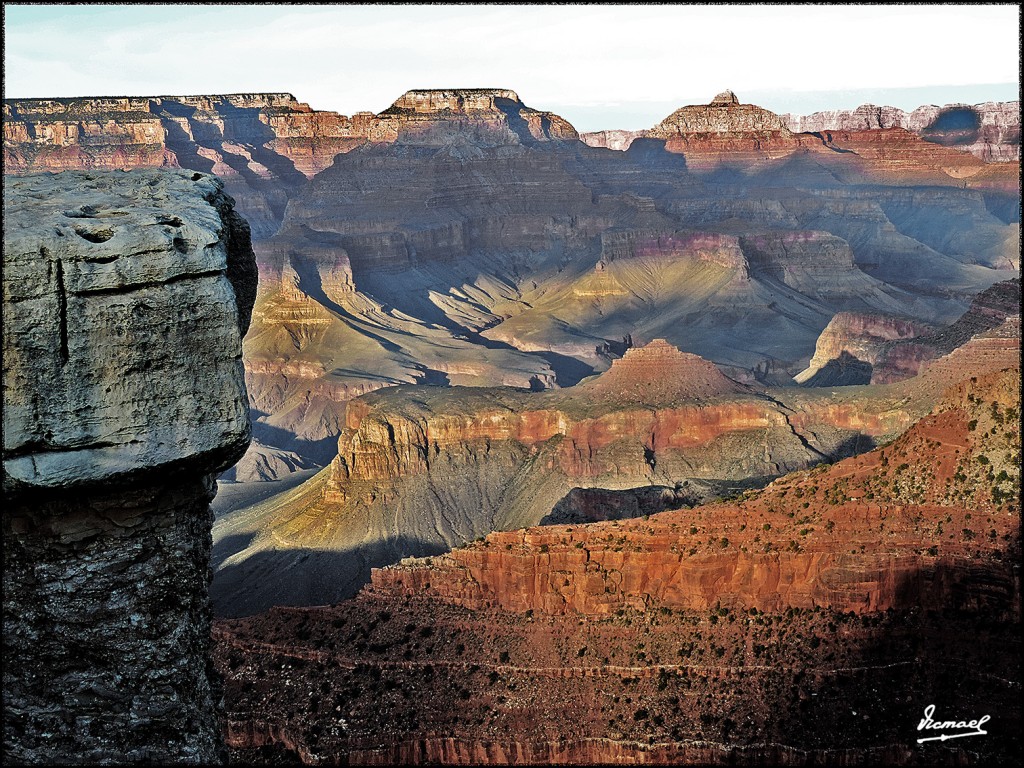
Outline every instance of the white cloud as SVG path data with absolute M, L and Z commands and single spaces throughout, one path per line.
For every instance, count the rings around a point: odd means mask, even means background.
M 1019 69 L 1019 12 L 1015 6 L 635 6 L 177 6 L 148 7 L 118 6 L 33 7 L 6 6 L 5 86 L 8 96 L 200 93 L 287 90 L 316 107 L 349 113 L 362 109 L 381 110 L 408 88 L 488 86 L 512 87 L 531 105 L 556 111 L 603 105 L 627 105 L 703 102 L 727 86 L 737 92 L 832 91 L 1017 82 Z

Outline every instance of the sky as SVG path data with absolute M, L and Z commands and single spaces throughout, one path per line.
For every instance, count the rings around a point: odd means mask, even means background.
M 382 111 L 407 90 L 421 88 L 497 87 L 514 89 L 528 106 L 561 114 L 579 130 L 648 128 L 684 104 L 706 103 L 722 90 L 732 89 L 744 103 L 755 103 L 780 113 L 852 108 L 863 103 L 888 104 L 908 110 L 920 105 L 1019 99 L 1020 13 L 1016 5 L 586 5 L 215 5 L 211 4 L 123 5 L 4 4 L 4 98 L 289 92 L 314 108 L 341 112 Z

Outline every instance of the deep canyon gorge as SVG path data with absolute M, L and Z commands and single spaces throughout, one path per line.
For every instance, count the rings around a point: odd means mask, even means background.
M 562 116 L 526 105 L 512 89 L 409 90 L 382 112 L 321 112 L 285 93 L 4 101 L 4 498 L 5 606 L 5 657 L 5 742 L 17 762 L 160 758 L 149 744 L 165 740 L 177 761 L 263 763 L 1008 764 L 1020 758 L 1020 102 L 776 114 L 725 91 L 705 104 L 681 106 L 648 130 L 580 133 Z M 915 726 L 926 704 L 992 716 L 989 738 L 920 745 Z

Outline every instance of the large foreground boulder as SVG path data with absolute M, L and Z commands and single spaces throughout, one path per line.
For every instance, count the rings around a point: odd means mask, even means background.
M 5 759 L 13 764 L 216 763 L 224 756 L 218 724 L 219 685 L 209 666 L 209 559 L 214 477 L 241 457 L 251 439 L 240 351 L 255 294 L 256 274 L 248 227 L 215 177 L 181 170 L 123 172 L 71 172 L 5 179 L 3 272 L 4 714 Z

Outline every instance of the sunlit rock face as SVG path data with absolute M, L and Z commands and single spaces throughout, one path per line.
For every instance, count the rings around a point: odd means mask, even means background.
M 250 436 L 240 352 L 255 293 L 256 274 L 248 227 L 216 178 L 189 171 L 137 171 L 129 172 L 70 172 L 5 179 L 3 280 L 4 648 L 4 734 L 7 758 L 18 763 L 174 762 L 210 765 L 223 758 L 216 718 L 219 684 L 208 667 L 210 512 L 214 476 L 242 456 Z
M 838 386 L 862 383 L 890 383 L 916 375 L 937 359 L 958 349 L 974 338 L 970 354 L 976 356 L 985 345 L 998 347 L 1007 339 L 1019 334 L 1020 280 L 1014 279 L 995 284 L 975 297 L 968 310 L 951 325 L 935 329 L 898 316 L 849 313 L 838 313 L 819 337 L 814 355 L 808 367 L 794 377 L 796 382 L 811 386 Z
M 453 133 L 473 136 L 489 144 L 526 144 L 556 140 L 577 140 L 578 134 L 567 121 L 555 114 L 526 107 L 514 91 L 506 89 L 428 89 L 408 91 L 378 116 L 371 138 L 376 141 L 397 141 L 432 144 L 450 141 Z
M 570 505 L 575 488 L 596 488 L 628 494 L 642 487 L 669 492 L 674 503 L 692 505 L 747 483 L 763 483 L 781 473 L 859 452 L 897 436 L 931 407 L 955 370 L 992 371 L 1014 364 L 1019 354 L 1019 338 L 974 339 L 938 364 L 937 371 L 889 388 L 850 387 L 843 390 L 784 388 L 764 390 L 734 382 L 711 363 L 660 340 L 629 350 L 604 373 L 570 388 L 535 393 L 501 388 L 397 387 L 350 400 L 335 457 L 322 472 L 289 493 L 219 521 L 214 528 L 216 573 L 211 592 L 220 615 L 247 615 L 277 604 L 326 604 L 351 596 L 368 578 L 371 567 L 411 555 L 430 555 L 496 530 L 511 530 L 559 518 L 551 510 Z M 623 498 L 617 505 L 636 508 L 636 501 Z

